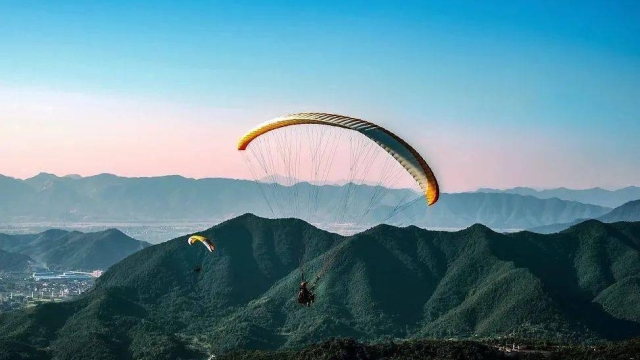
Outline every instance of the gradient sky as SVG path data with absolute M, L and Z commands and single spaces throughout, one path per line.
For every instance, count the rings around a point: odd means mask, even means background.
M 506 188 L 516 186 L 587 188 L 597 186 L 613 188 L 640 184 L 640 4 L 636 1 L 339 1 L 157 1 L 141 2 L 115 1 L 104 2 L 0 1 L 0 174 L 23 178 L 42 172 L 89 175 L 107 172 L 127 176 L 178 174 L 190 177 L 249 177 L 246 167 L 234 145 L 245 130 L 273 117 L 297 111 L 335 112 L 376 122 L 404 137 L 422 153 L 435 170 L 444 191 L 462 191 L 485 187 Z

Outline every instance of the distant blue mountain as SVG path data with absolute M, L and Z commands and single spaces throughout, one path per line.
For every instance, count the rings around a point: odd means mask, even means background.
M 143 241 L 136 240 L 115 229 L 110 229 L 105 231 L 90 233 L 52 229 L 38 234 L 14 235 L 0 234 L 0 251 L 10 252 L 17 259 L 23 259 L 18 264 L 22 267 L 24 262 L 34 260 L 53 269 L 74 270 L 84 270 L 105 269 L 135 252 L 151 245 Z
M 640 222 L 640 200 L 635 200 L 624 204 L 597 218 L 597 220 L 607 223 L 624 222 Z M 547 234 L 559 232 L 579 223 L 587 220 L 585 219 L 578 219 L 567 223 L 561 223 L 531 228 L 530 231 L 543 234 Z
M 487 188 L 481 188 L 476 192 L 493 193 L 505 193 L 523 195 L 529 195 L 543 199 L 556 198 L 563 200 L 576 201 L 587 204 L 592 204 L 607 207 L 616 207 L 633 200 L 640 200 L 640 187 L 630 186 L 616 190 L 608 190 L 596 187 L 590 189 L 578 190 L 568 189 L 563 187 L 554 189 L 538 190 L 526 187 L 518 187 L 510 189 L 502 190 Z
M 128 178 L 105 174 L 88 177 L 62 177 L 44 173 L 26 180 L 0 177 L 0 211 L 0 219 L 7 224 L 34 222 L 72 223 L 83 222 L 154 222 L 175 221 L 216 223 L 241 214 L 250 213 L 265 217 L 273 217 L 259 187 L 252 181 L 222 178 L 192 179 L 176 176 Z M 547 199 L 508 193 L 443 193 L 437 205 L 427 208 L 423 202 L 392 219 L 403 226 L 410 223 L 423 227 L 446 229 L 461 229 L 478 222 L 497 230 L 522 229 L 602 216 L 611 208 L 553 198 Z M 283 199 L 277 204 L 290 212 L 292 217 L 304 214 L 304 210 L 317 206 L 311 222 L 319 224 L 330 224 L 343 220 L 336 215 L 336 205 L 345 191 L 345 185 L 315 185 L 298 182 L 295 186 L 299 208 L 294 208 L 292 199 Z M 353 185 L 352 213 L 366 214 L 355 221 L 367 227 L 385 222 L 395 199 L 418 196 L 406 189 L 390 189 L 383 200 L 376 203 L 368 212 L 364 211 L 372 197 L 381 188 L 369 185 Z M 277 192 L 284 189 L 282 185 L 272 183 L 268 188 Z M 322 193 L 321 199 L 314 203 L 313 193 Z

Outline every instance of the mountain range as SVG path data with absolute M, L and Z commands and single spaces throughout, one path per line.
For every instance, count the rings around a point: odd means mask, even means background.
M 53 229 L 38 234 L 18 235 L 0 234 L 0 251 L 11 252 L 15 262 L 22 258 L 24 263 L 27 259 L 52 269 L 71 270 L 83 270 L 106 269 L 129 255 L 151 245 L 145 242 L 136 240 L 115 229 L 92 233 L 83 233 L 76 231 L 66 231 Z
M 595 188 L 578 190 L 562 188 L 539 190 L 526 187 L 519 187 L 502 190 L 487 188 L 481 188 L 476 192 L 495 193 L 507 193 L 528 196 L 532 196 L 543 199 L 556 198 L 569 201 L 575 201 L 587 204 L 591 204 L 606 207 L 617 207 L 627 202 L 640 199 L 640 187 L 634 186 L 631 186 L 620 189 L 614 190 L 608 190 L 597 187 Z
M 186 245 L 186 236 L 145 248 L 114 265 L 98 279 L 94 288 L 77 300 L 0 315 L 0 348 L 15 349 L 26 357 L 126 359 L 199 358 L 236 349 L 276 349 L 297 348 L 334 337 L 351 337 L 364 342 L 396 339 L 497 337 L 506 335 L 558 341 L 584 341 L 624 339 L 640 336 L 640 230 L 640 223 L 604 223 L 591 219 L 558 234 L 544 235 L 527 232 L 500 234 L 480 224 L 455 232 L 431 231 L 412 226 L 403 228 L 381 225 L 349 237 L 323 231 L 297 219 L 267 219 L 245 214 L 201 232 L 216 244 L 216 252 L 208 253 L 203 247 Z M 315 285 L 316 301 L 310 308 L 300 306 L 295 299 L 302 268 Z
M 607 223 L 620 222 L 624 221 L 629 222 L 635 222 L 640 221 L 640 200 L 635 200 L 624 204 L 597 218 L 597 220 Z M 549 234 L 559 232 L 581 222 L 587 219 L 577 219 L 568 223 L 561 223 L 537 227 L 529 229 L 530 231 L 545 234 Z
M 274 183 L 286 186 L 290 186 L 294 184 L 301 183 L 307 183 L 320 186 L 323 185 L 329 185 L 342 186 L 352 182 L 348 179 L 342 179 L 330 181 L 309 181 L 289 176 L 273 175 L 275 176 L 266 176 L 256 180 L 263 183 Z M 370 186 L 377 186 L 378 182 L 374 181 L 360 180 L 356 180 L 357 184 L 362 184 Z
M 612 209 L 606 207 L 552 198 L 548 199 L 505 193 L 466 193 L 442 194 L 437 206 L 427 207 L 423 202 L 417 202 L 392 219 L 386 220 L 399 200 L 416 195 L 408 189 L 385 189 L 368 185 L 347 185 L 352 205 L 347 211 L 340 211 L 340 199 L 344 198 L 345 186 L 326 185 L 318 186 L 299 182 L 292 191 L 277 184 L 270 184 L 265 195 L 253 181 L 229 179 L 189 179 L 178 176 L 147 178 L 125 178 L 107 174 L 85 177 L 70 176 L 63 177 L 42 173 L 32 178 L 23 180 L 0 176 L 0 216 L 6 224 L 34 223 L 121 222 L 203 221 L 215 223 L 249 212 L 266 217 L 275 217 L 265 199 L 270 197 L 277 217 L 284 215 L 306 218 L 321 227 L 333 230 L 336 223 L 348 223 L 372 225 L 389 221 L 404 225 L 409 223 L 433 229 L 461 229 L 478 222 L 498 230 L 522 229 L 573 221 L 579 219 L 600 217 Z M 371 198 L 382 192 L 385 196 L 372 204 Z M 294 193 L 295 199 L 282 195 Z

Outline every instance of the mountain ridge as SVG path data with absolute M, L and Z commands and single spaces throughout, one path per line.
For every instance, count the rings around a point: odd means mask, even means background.
M 593 221 L 577 225 L 560 234 L 541 235 L 525 231 L 511 234 L 497 233 L 480 224 L 456 232 L 431 231 L 412 226 L 402 228 L 380 225 L 349 237 L 332 234 L 297 219 L 266 219 L 247 214 L 200 232 L 216 243 L 217 250 L 212 254 L 197 246 L 188 246 L 185 236 L 144 249 L 111 267 L 96 283 L 96 287 L 77 301 L 62 306 L 58 325 L 33 324 L 44 336 L 36 343 L 26 340 L 35 350 L 47 349 L 52 357 L 75 353 L 89 355 L 94 350 L 80 345 L 86 342 L 113 356 L 148 358 L 186 352 L 189 344 L 198 344 L 199 351 L 218 354 L 234 349 L 278 349 L 295 348 L 335 336 L 346 336 L 369 342 L 393 338 L 409 339 L 426 337 L 449 338 L 493 337 L 516 333 L 521 337 L 590 341 L 601 339 L 624 339 L 640 335 L 639 313 L 635 307 L 625 306 L 640 301 L 635 290 L 640 269 L 640 223 L 604 223 Z M 333 264 L 317 283 L 317 299 L 311 308 L 301 307 L 294 300 L 300 277 L 299 258 L 303 259 L 305 272 L 311 281 L 328 263 Z M 32 330 L 27 329 L 0 336 L 0 342 L 29 338 Z M 21 313 L 0 316 L 0 334 L 20 318 Z M 143 344 L 161 340 L 169 344 L 165 350 L 150 349 Z M 111 350 L 118 344 L 128 344 L 124 355 Z M 33 318 L 41 311 L 54 311 L 48 308 L 30 310 Z M 201 273 L 192 271 L 195 265 L 201 266 Z
M 22 235 L 14 235 L 0 234 L 0 250 L 8 251 L 29 256 L 43 265 L 56 269 L 69 270 L 69 269 L 82 270 L 106 269 L 113 264 L 135 252 L 151 245 L 142 241 L 136 240 L 126 235 L 116 228 L 98 232 L 84 233 L 77 231 L 68 231 L 56 229 L 51 229 L 41 233 Z
M 606 223 L 623 222 L 633 222 L 640 221 L 640 200 L 635 200 L 626 203 L 595 219 Z M 546 234 L 562 231 L 572 226 L 590 219 L 577 219 L 568 223 L 560 223 L 537 227 L 531 228 L 529 230 L 537 233 Z
M 0 208 L 0 216 L 8 223 L 71 223 L 187 221 L 215 223 L 249 212 L 265 217 L 274 216 L 259 189 L 253 181 L 221 178 L 193 179 L 177 176 L 127 178 L 104 174 L 88 177 L 57 177 L 51 174 L 40 174 L 26 180 L 13 179 L 0 181 L 0 199 L 11 205 Z M 461 229 L 476 223 L 482 223 L 496 230 L 515 230 L 573 221 L 577 219 L 601 216 L 611 209 L 604 207 L 554 199 L 539 199 L 535 197 L 509 194 L 459 193 L 455 194 L 442 194 L 437 206 L 427 208 L 424 203 L 416 203 L 390 220 L 403 224 L 413 223 L 422 227 L 446 229 Z M 291 201 L 279 202 L 276 211 L 301 217 L 308 215 L 313 222 L 333 231 L 338 223 L 351 221 L 335 213 L 336 205 L 345 190 L 340 186 L 326 185 L 319 188 L 307 183 L 296 184 L 300 209 L 294 208 Z M 353 202 L 352 214 L 365 214 L 354 223 L 372 225 L 387 221 L 395 200 L 405 198 L 409 189 L 392 189 L 387 194 L 388 202 L 381 201 L 371 209 L 364 209 L 378 188 L 367 185 L 356 185 Z M 315 197 L 304 195 L 320 192 L 324 195 L 315 202 Z M 311 212 L 317 206 L 318 210 Z
M 0 271 L 13 272 L 24 272 L 30 269 L 31 265 L 35 264 L 34 260 L 30 257 L 22 254 L 9 252 L 4 250 L 0 249 Z
M 555 197 L 564 200 L 573 201 L 613 208 L 621 205 L 627 202 L 640 199 L 640 187 L 636 186 L 628 186 L 614 190 L 609 190 L 597 187 L 586 189 L 570 189 L 563 187 L 551 189 L 545 189 L 539 190 L 528 187 L 518 187 L 506 189 L 480 188 L 475 192 L 496 193 L 507 193 L 523 195 L 531 195 L 542 199 L 546 199 Z

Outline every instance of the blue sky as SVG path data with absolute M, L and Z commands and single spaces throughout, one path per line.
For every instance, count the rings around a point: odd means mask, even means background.
M 285 113 L 302 110 L 336 112 L 377 121 L 404 135 L 427 156 L 452 192 L 485 186 L 500 187 L 519 186 L 616 187 L 640 184 L 640 44 L 640 1 L 439 1 L 218 1 L 90 2 L 0 1 L 0 92 L 19 96 L 0 105 L 0 121 L 13 126 L 3 129 L 6 137 L 34 136 L 15 124 L 29 119 L 45 139 L 50 127 L 71 128 L 69 136 L 84 137 L 83 129 L 75 129 L 80 118 L 98 128 L 124 129 L 142 117 L 133 114 L 158 105 L 156 111 L 168 103 L 198 117 L 167 119 L 164 125 L 174 122 L 192 129 L 209 126 L 223 136 L 234 137 L 251 125 Z M 223 170 L 182 167 L 144 169 L 139 173 L 113 159 L 99 167 L 87 167 L 91 159 L 77 158 L 78 169 L 46 160 L 38 161 L 0 160 L 0 173 L 24 177 L 39 171 L 87 173 L 111 171 L 128 175 L 153 175 L 161 173 L 181 173 L 188 176 L 243 176 L 243 170 L 224 165 Z M 86 97 L 100 104 L 126 102 L 126 112 L 117 104 L 114 118 L 93 116 L 102 106 L 85 109 Z M 54 103 L 62 96 L 69 107 L 81 108 L 72 115 L 53 109 L 34 116 L 34 109 L 47 101 Z M 154 122 L 140 120 L 139 131 L 147 131 Z M 0 152 L 20 153 L 5 143 Z M 154 119 L 153 109 L 144 116 Z

